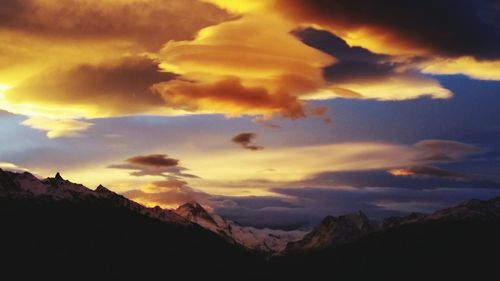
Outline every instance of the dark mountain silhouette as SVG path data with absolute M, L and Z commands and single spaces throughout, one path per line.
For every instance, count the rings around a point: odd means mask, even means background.
M 142 280 L 148 278 L 162 279 L 181 278 L 187 280 L 202 278 L 210 280 L 345 280 L 375 279 L 408 280 L 465 278 L 483 280 L 496 274 L 498 261 L 497 254 L 500 250 L 500 197 L 486 201 L 475 200 L 428 215 L 412 214 L 406 217 L 392 217 L 378 223 L 371 222 L 362 212 L 337 217 L 327 216 L 321 224 L 299 241 L 289 243 L 285 252 L 278 256 L 257 254 L 242 246 L 200 226 L 196 221 L 220 224 L 219 218 L 205 211 L 201 205 L 191 202 L 175 212 L 157 207 L 148 208 L 117 194 L 102 186 L 92 190 L 66 180 L 60 175 L 40 181 L 30 173 L 13 173 L 0 170 L 0 266 L 3 275 L 24 279 L 29 277 L 39 279 L 49 278 L 84 279 L 97 278 Z

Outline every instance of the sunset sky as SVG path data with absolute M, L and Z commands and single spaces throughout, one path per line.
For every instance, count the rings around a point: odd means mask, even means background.
M 3 0 L 0 9 L 0 169 L 27 170 L 41 177 L 53 176 L 58 170 L 65 178 L 94 188 L 100 184 L 144 204 L 173 208 L 186 201 L 195 200 L 223 215 L 247 224 L 275 226 L 297 226 L 314 222 L 328 214 L 336 215 L 361 209 L 374 218 L 413 211 L 427 212 L 472 198 L 488 198 L 500 195 L 500 6 L 497 0 L 417 0 L 396 2 L 389 0 L 241 0 Z

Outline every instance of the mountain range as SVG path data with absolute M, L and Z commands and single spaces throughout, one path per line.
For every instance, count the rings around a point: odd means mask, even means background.
M 380 221 L 372 221 L 362 211 L 337 217 L 328 216 L 310 232 L 261 229 L 241 225 L 208 211 L 196 202 L 187 202 L 174 210 L 146 207 L 112 191 L 101 185 L 94 190 L 66 180 L 58 173 L 54 177 L 40 179 L 27 172 L 19 173 L 0 170 L 0 240 L 4 246 L 0 254 L 2 270 L 20 276 L 49 276 L 68 277 L 78 273 L 78 277 L 136 278 L 178 276 L 190 279 L 199 276 L 221 280 L 275 280 L 304 278 L 310 280 L 330 280 L 335 277 L 345 280 L 368 277 L 402 278 L 406 273 L 405 279 L 434 277 L 471 276 L 477 278 L 495 271 L 496 255 L 500 249 L 500 197 L 485 201 L 474 200 L 430 214 L 410 214 L 404 217 L 390 217 Z

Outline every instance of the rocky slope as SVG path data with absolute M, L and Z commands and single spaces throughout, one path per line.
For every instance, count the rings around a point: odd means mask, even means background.
M 189 202 L 177 208 L 176 213 L 190 221 L 216 233 L 228 240 L 241 245 L 249 249 L 256 250 L 262 252 L 274 254 L 283 251 L 290 242 L 299 240 L 308 232 L 296 230 L 294 231 L 289 231 L 269 229 L 259 229 L 252 227 L 239 225 L 238 223 L 231 221 L 225 219 L 216 214 L 207 212 L 201 205 L 196 202 Z
M 289 243 L 286 248 L 287 253 L 288 252 L 306 251 L 321 248 L 332 247 L 352 241 L 362 236 L 375 230 L 375 226 L 366 216 L 363 212 L 359 211 L 358 212 L 337 217 L 332 216 L 328 216 L 315 228 L 301 240 Z

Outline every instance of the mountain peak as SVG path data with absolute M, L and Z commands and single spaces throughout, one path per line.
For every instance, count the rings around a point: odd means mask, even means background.
M 178 207 L 178 209 L 182 209 L 180 208 L 187 209 L 204 209 L 199 203 L 193 200 L 191 201 L 189 201 Z
M 64 181 L 64 180 L 60 174 L 58 171 L 54 177 L 55 180 L 60 181 Z
M 190 201 L 178 207 L 175 212 L 181 216 L 191 221 L 198 222 L 199 220 L 203 220 L 215 225 L 217 225 L 217 224 L 214 219 L 198 202 L 194 201 Z
M 364 235 L 373 231 L 374 230 L 372 223 L 362 211 L 358 211 L 356 212 L 336 217 L 334 216 L 328 216 L 323 219 L 323 221 L 301 240 L 289 243 L 287 247 L 286 251 L 291 252 L 322 248 L 332 247 L 352 241 L 353 241 Z
M 112 191 L 100 184 L 95 190 L 95 192 L 100 193 L 112 193 Z

